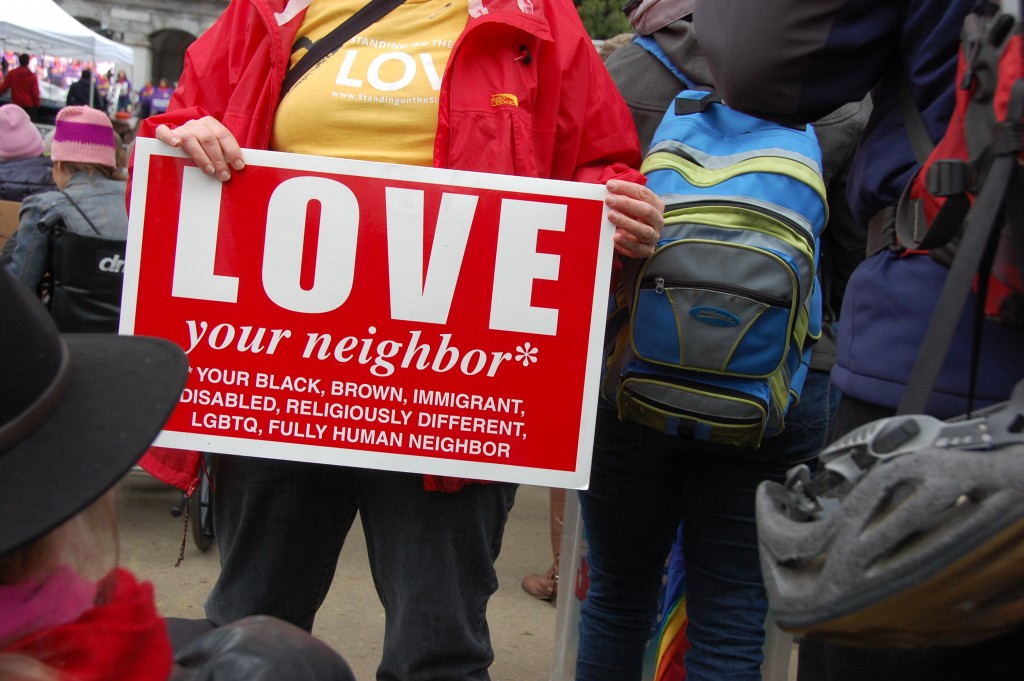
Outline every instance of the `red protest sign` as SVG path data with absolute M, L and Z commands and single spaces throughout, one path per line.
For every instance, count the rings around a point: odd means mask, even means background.
M 120 332 L 169 338 L 187 351 L 191 368 L 186 390 L 156 444 L 177 448 L 566 487 L 587 485 L 612 253 L 612 226 L 606 221 L 603 186 L 246 150 L 247 168 L 223 184 L 202 174 L 182 153 L 152 140 L 139 139 L 137 146 Z

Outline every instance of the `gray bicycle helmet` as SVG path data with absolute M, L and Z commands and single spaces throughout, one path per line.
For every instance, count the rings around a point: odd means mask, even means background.
M 822 452 L 820 472 L 812 476 L 807 465 L 790 469 L 786 483 L 764 482 L 757 489 L 756 508 L 762 570 L 773 615 L 781 629 L 849 645 L 900 646 L 965 644 L 1003 632 L 1024 620 L 1024 384 L 1020 383 L 1010 401 L 970 418 L 942 421 L 926 416 L 901 416 L 875 421 L 851 432 Z

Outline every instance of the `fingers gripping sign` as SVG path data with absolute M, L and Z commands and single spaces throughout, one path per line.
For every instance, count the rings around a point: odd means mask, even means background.
M 206 175 L 214 175 L 223 182 L 231 178 L 231 169 L 240 170 L 245 167 L 241 149 L 233 135 L 221 122 L 210 116 L 199 118 L 172 129 L 164 123 L 156 128 L 156 138 L 170 146 L 182 149 Z
M 661 199 L 649 189 L 641 184 L 619 180 L 609 180 L 606 185 L 609 193 L 605 201 L 610 209 L 608 216 L 609 220 L 617 229 L 614 237 L 615 249 L 619 254 L 629 257 L 645 258 L 653 253 L 664 223 L 664 205 Z

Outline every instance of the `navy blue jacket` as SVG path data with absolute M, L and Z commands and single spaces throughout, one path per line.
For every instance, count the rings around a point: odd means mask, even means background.
M 39 156 L 25 159 L 19 159 L 0 162 L 0 199 L 12 201 L 21 201 L 29 196 L 48 191 L 56 191 L 57 187 L 54 183 L 52 175 L 52 164 L 49 158 L 44 156 Z
M 852 210 L 863 223 L 879 211 L 894 204 L 917 164 L 904 128 L 899 107 L 900 66 L 906 64 L 913 98 L 934 141 L 942 136 L 953 107 L 959 32 L 975 0 L 713 0 L 697 0 L 693 20 L 720 94 L 732 107 L 786 123 L 802 123 L 814 120 L 845 102 L 857 101 L 881 82 L 875 91 L 874 106 L 849 177 L 848 194 Z M 843 305 L 833 383 L 846 395 L 894 410 L 899 401 L 948 270 L 925 256 L 901 257 L 886 251 L 865 260 L 850 279 Z M 981 403 L 1004 400 L 1024 373 L 1023 334 L 986 322 L 981 348 L 982 360 L 976 395 Z M 968 302 L 929 411 L 943 418 L 965 412 L 973 296 Z

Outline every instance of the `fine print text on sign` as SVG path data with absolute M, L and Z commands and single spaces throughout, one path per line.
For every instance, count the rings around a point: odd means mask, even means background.
M 188 352 L 191 373 L 179 404 L 156 443 L 166 447 L 565 487 L 587 486 L 612 253 L 612 227 L 606 218 L 604 186 L 246 150 L 246 168 L 225 184 L 204 175 L 184 154 L 151 139 L 137 140 L 120 332 L 169 338 Z

